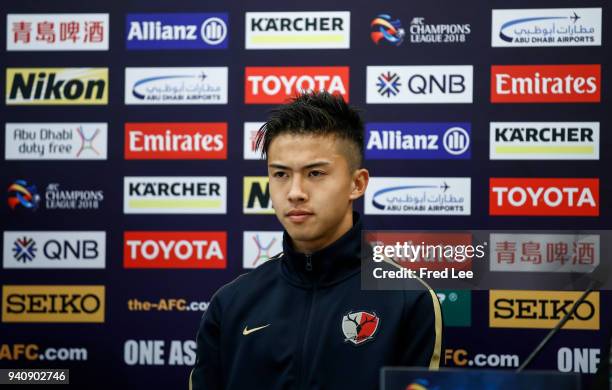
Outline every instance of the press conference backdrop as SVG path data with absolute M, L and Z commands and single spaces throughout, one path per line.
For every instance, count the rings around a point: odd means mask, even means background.
M 4 368 L 70 368 L 70 382 L 92 387 L 182 388 L 195 360 L 195 332 L 215 290 L 264 261 L 281 249 L 281 228 L 270 207 L 265 165 L 253 150 L 253 136 L 270 109 L 302 89 L 327 89 L 363 109 L 366 126 L 365 163 L 373 178 L 365 198 L 356 205 L 369 229 L 611 229 L 610 80 L 606 19 L 611 9 L 605 1 L 582 1 L 577 9 L 562 1 L 470 2 L 371 2 L 359 1 L 257 2 L 135 1 L 99 3 L 76 1 L 39 2 L 24 0 L 2 4 L 0 38 L 6 44 L 0 57 L 3 90 L 0 182 L 4 191 L 1 285 L 0 366 Z M 451 367 L 515 369 L 577 298 L 580 292 L 540 291 L 439 291 L 446 323 L 443 365 Z M 610 292 L 595 292 L 532 364 L 532 368 L 581 373 L 587 384 L 607 358 L 610 333 Z M 611 260 L 598 258 L 597 242 L 577 242 L 558 236 L 508 236 L 497 247 L 500 262 L 516 271 L 549 271 L 561 263 L 566 270 Z M 406 186 L 426 186 L 421 206 Z M 395 197 L 377 198 L 379 192 L 394 186 L 403 188 Z

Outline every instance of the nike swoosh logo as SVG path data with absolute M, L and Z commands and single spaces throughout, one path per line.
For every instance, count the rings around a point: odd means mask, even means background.
M 267 325 L 262 326 L 250 329 L 249 330 L 247 326 L 246 325 L 242 333 L 245 336 L 257 331 L 265 328 L 269 326 L 271 324 L 267 324 Z

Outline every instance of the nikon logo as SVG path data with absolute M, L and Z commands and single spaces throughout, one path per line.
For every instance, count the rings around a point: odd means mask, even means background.
M 66 285 L 5 285 L 2 289 L 2 322 L 80 322 L 103 323 L 105 307 L 105 286 L 99 285 L 86 286 Z
M 106 105 L 108 101 L 108 68 L 8 68 L 6 75 L 7 82 L 6 87 L 6 105 Z
M 577 299 L 581 296 L 582 292 L 578 291 L 541 291 L 519 290 L 491 290 L 489 294 L 489 325 L 493 328 L 528 328 L 551 329 L 569 312 Z M 600 297 L 599 292 L 591 292 L 585 301 L 578 306 L 576 311 L 562 329 L 600 330 Z

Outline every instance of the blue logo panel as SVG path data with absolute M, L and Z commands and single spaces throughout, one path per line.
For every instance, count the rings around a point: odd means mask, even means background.
M 471 155 L 471 124 L 460 122 L 437 123 L 429 122 L 412 122 L 408 123 L 366 123 L 365 159 L 469 159 Z
M 174 50 L 187 49 L 192 50 L 215 49 L 227 49 L 229 32 L 228 13 L 150 13 L 148 14 L 127 14 L 126 19 L 126 49 L 131 50 Z

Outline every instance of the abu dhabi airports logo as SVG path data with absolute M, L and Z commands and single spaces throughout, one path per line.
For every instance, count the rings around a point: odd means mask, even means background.
M 19 179 L 9 186 L 8 191 L 8 204 L 12 211 L 18 208 L 25 208 L 34 211 L 38 209 L 40 202 L 40 196 L 38 193 L 36 185 L 30 184 L 27 181 Z
M 439 177 L 372 177 L 365 194 L 365 214 L 374 215 L 471 215 L 471 179 L 462 177 L 445 178 Z
M 152 104 L 160 105 L 193 104 L 227 104 L 227 89 L 228 67 L 179 67 L 145 68 L 125 68 L 125 104 L 131 105 Z
M 550 47 L 573 46 L 601 46 L 602 18 L 602 8 L 561 8 L 559 9 L 514 9 L 492 10 L 492 29 L 491 33 L 492 47 Z
M 395 96 L 399 93 L 401 84 L 399 75 L 388 71 L 389 72 L 381 73 L 378 77 L 376 85 L 378 89 L 377 90 L 380 95 L 386 97 Z
M 400 19 L 393 19 L 389 14 L 380 14 L 375 18 L 373 19 L 370 25 L 372 30 L 370 35 L 372 40 L 376 45 L 383 44 L 388 44 L 396 46 L 400 46 L 404 39 L 405 31 L 402 27 Z
M 25 263 L 30 262 L 35 258 L 37 250 L 36 243 L 32 238 L 23 236 L 25 237 L 19 238 L 14 241 L 12 250 L 16 261 Z

